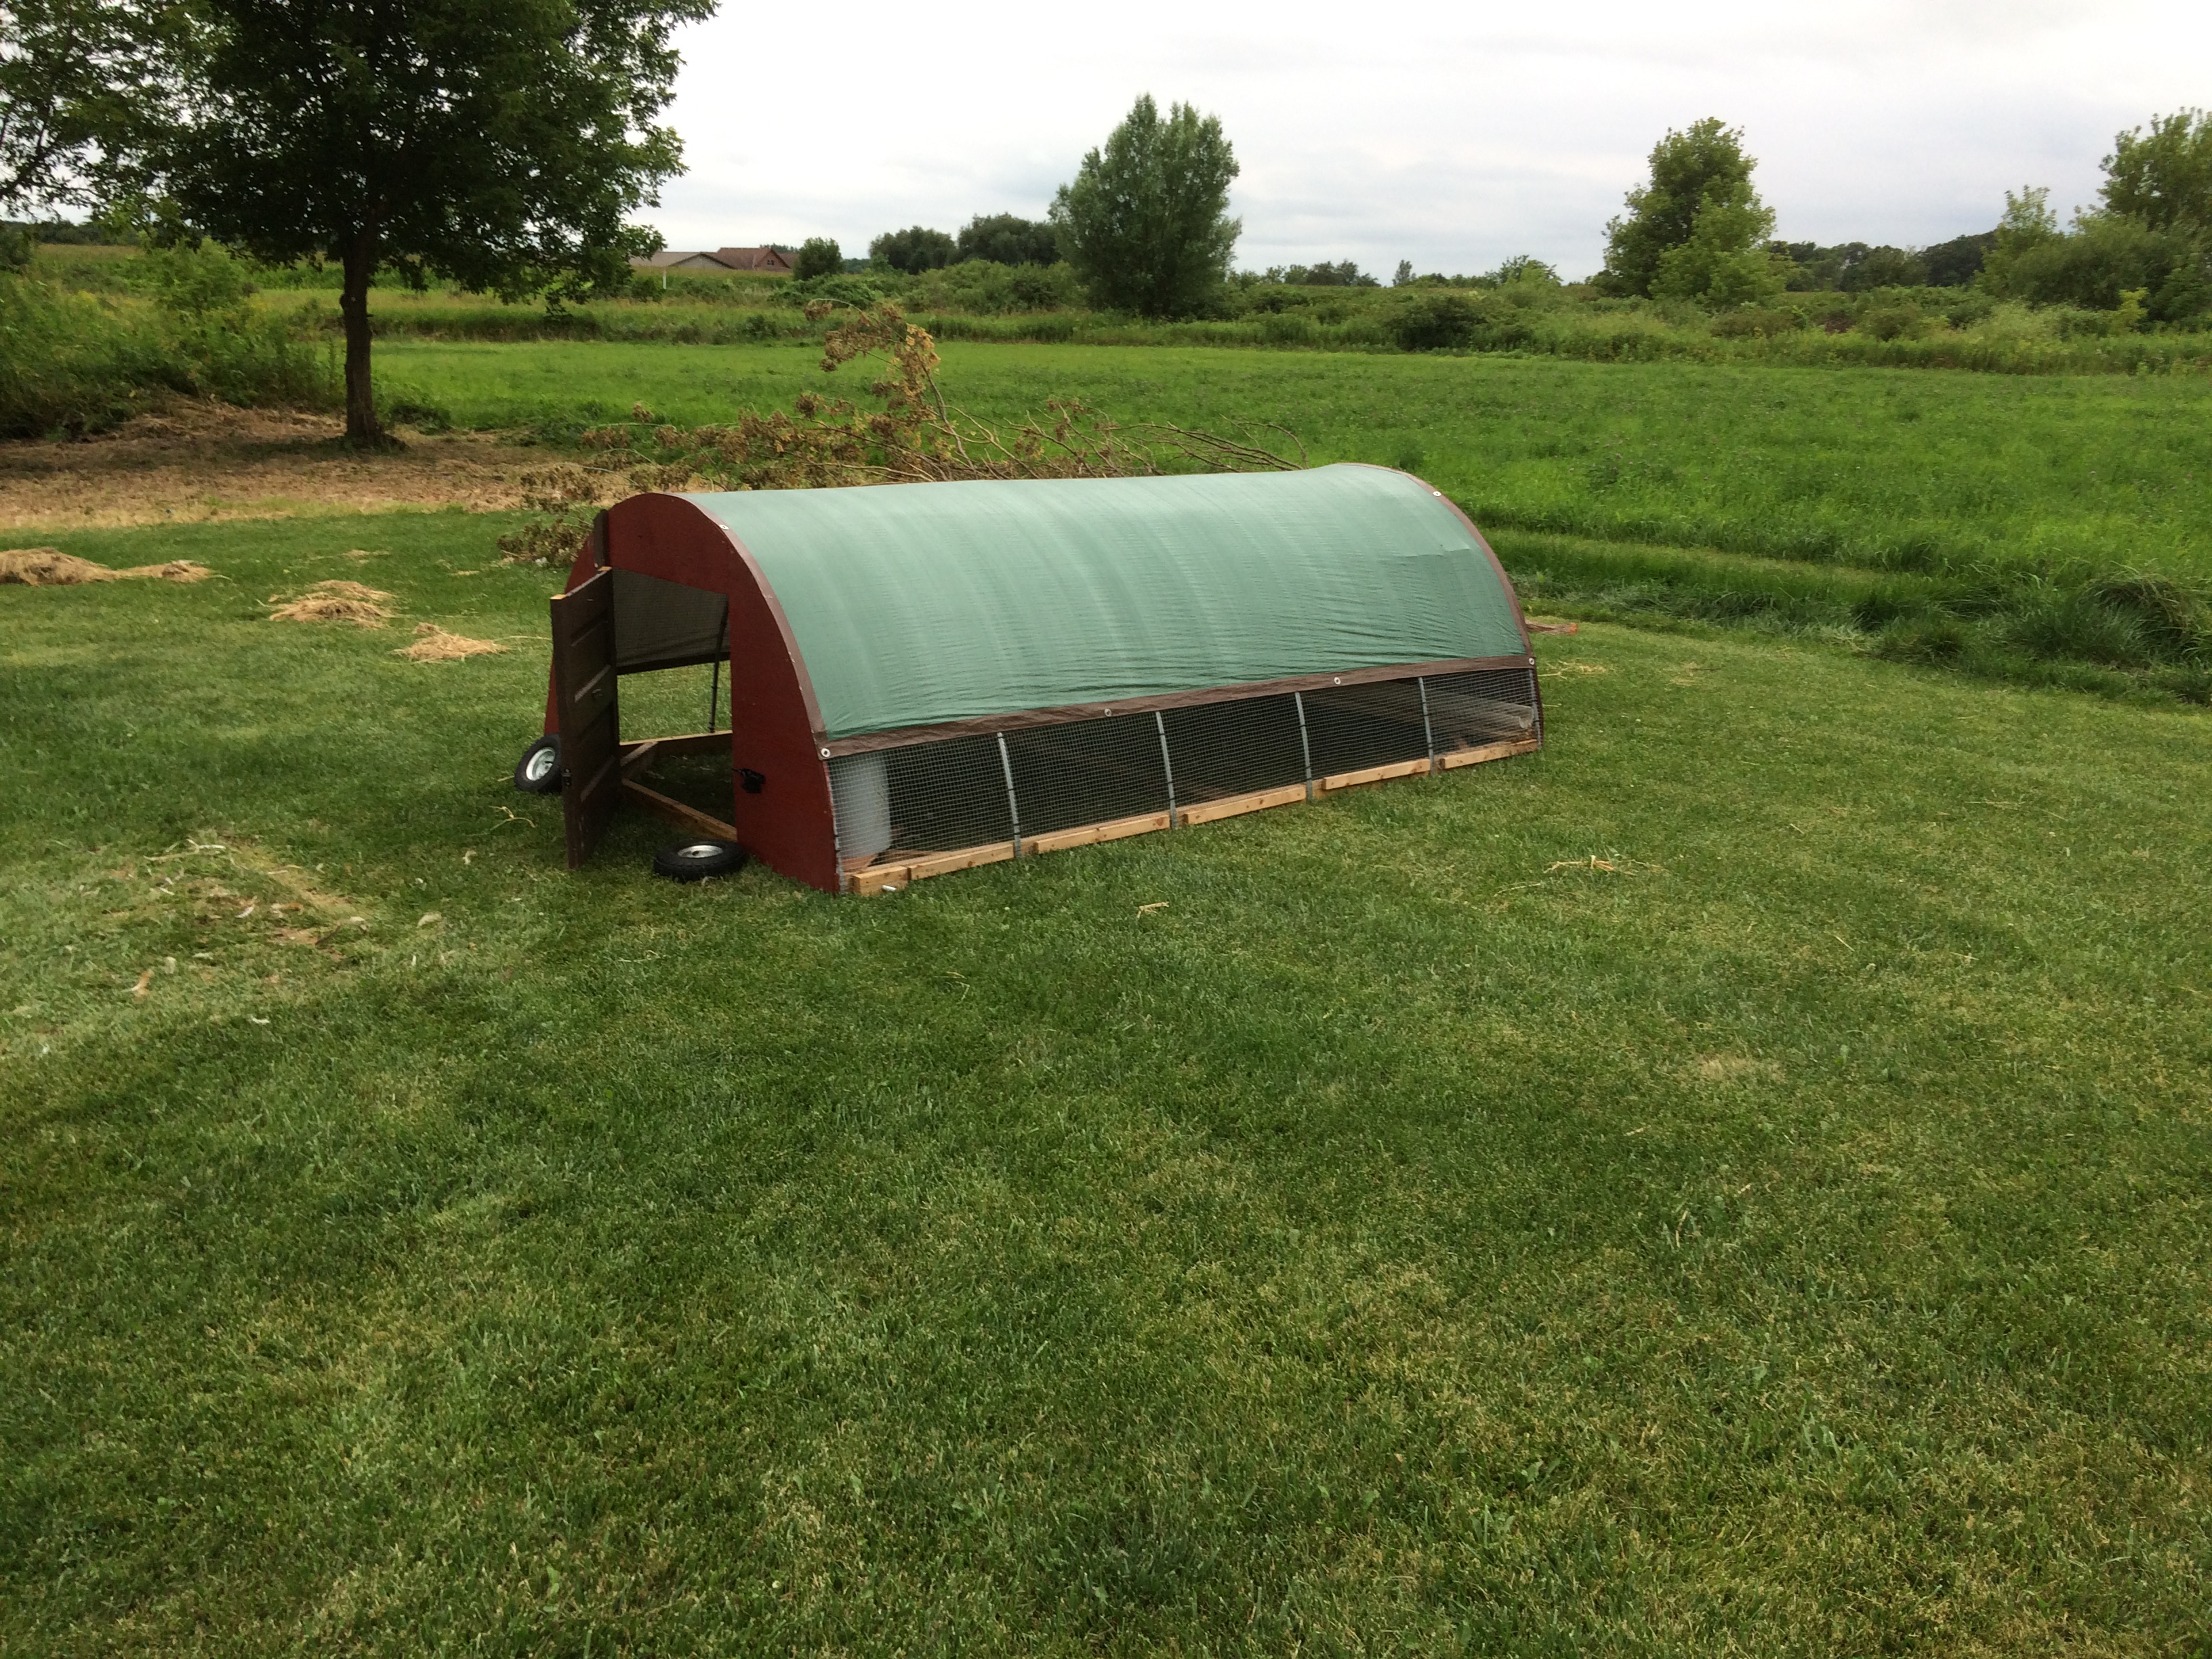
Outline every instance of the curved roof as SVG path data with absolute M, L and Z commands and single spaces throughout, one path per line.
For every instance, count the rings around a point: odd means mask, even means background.
M 1462 515 L 1435 490 L 1407 473 L 1340 464 L 1296 472 L 1104 479 L 963 482 L 830 489 L 701 494 L 684 498 L 725 526 L 755 558 L 789 622 L 831 738 L 988 716 L 1402 664 L 1526 654 L 1519 610 L 1490 552 Z

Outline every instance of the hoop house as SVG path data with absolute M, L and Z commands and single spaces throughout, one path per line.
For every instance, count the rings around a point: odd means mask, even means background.
M 1438 491 L 1403 472 L 1341 464 L 1299 472 L 917 484 L 849 489 L 634 496 L 602 514 L 553 611 L 554 662 L 546 730 L 562 735 L 571 866 L 587 858 L 617 801 L 628 797 L 689 826 L 741 842 L 775 870 L 824 890 L 874 891 L 952 870 L 1311 799 L 1338 789 L 1522 753 L 1541 743 L 1540 702 L 1525 624 L 1510 584 L 1477 529 Z M 622 676 L 688 665 L 727 663 L 730 729 L 648 739 L 621 736 L 617 689 Z M 727 752 L 729 819 L 677 802 L 646 781 L 664 756 Z

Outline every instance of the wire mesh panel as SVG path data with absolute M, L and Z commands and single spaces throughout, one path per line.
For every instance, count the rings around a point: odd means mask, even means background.
M 953 738 L 882 751 L 890 798 L 890 830 L 892 850 L 905 852 L 947 851 L 1011 840 L 1014 828 L 997 739 L 988 735 Z
M 1419 682 L 1410 679 L 1320 690 L 1304 694 L 1304 711 L 1315 776 L 1320 778 L 1426 757 L 1430 751 Z
M 1534 669 L 1510 668 L 1431 677 L 1425 681 L 1431 723 L 1438 754 L 1457 749 L 1534 738 L 1540 735 L 1540 713 Z
M 1180 807 L 1306 781 L 1307 775 L 1296 700 L 1291 696 L 1270 696 L 1167 710 L 1162 715 L 1173 770 L 1176 800 Z
M 1169 804 L 1167 775 L 1156 720 L 1150 713 L 1091 720 L 1010 732 L 1006 738 L 1018 807 L 1021 834 L 1025 837 L 1166 810 Z
M 926 742 L 840 757 L 830 763 L 841 852 L 848 868 L 995 848 L 1006 857 L 1006 843 L 1165 812 L 1170 805 L 1203 818 L 1207 803 L 1229 802 L 1224 811 L 1273 804 L 1235 799 L 1538 735 L 1539 712 L 1534 670 L 1514 668 L 1325 688 L 1298 696 L 1273 695 Z

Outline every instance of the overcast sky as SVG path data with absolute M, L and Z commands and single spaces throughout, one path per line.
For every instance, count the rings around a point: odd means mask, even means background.
M 685 140 L 690 169 L 646 216 L 679 249 L 834 236 L 854 256 L 880 232 L 918 222 L 953 232 L 977 212 L 1042 216 L 1053 193 L 1145 91 L 1219 116 L 1243 168 L 1231 199 L 1243 222 L 1239 267 L 1351 258 L 1385 277 L 1402 257 L 1421 270 L 1475 271 L 1529 252 L 1578 277 L 1602 263 L 1603 229 L 1663 131 L 1712 114 L 1744 127 L 1759 185 L 1786 239 L 1923 245 L 1994 224 L 2007 187 L 2049 184 L 2061 214 L 2091 199 L 2114 132 L 2182 106 L 2212 106 L 2212 4 L 2160 0 L 1918 0 L 1912 3 L 1661 3 L 1310 4 L 1141 0 L 1109 8 L 1002 3 L 749 5 L 726 0 L 721 15 L 681 37 L 686 65 L 670 118 Z

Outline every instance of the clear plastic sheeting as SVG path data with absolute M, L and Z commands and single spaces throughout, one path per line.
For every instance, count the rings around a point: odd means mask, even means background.
M 878 751 L 836 758 L 829 763 L 830 779 L 841 856 L 848 860 L 869 860 L 890 848 L 893 837 L 887 764 L 884 752 Z

